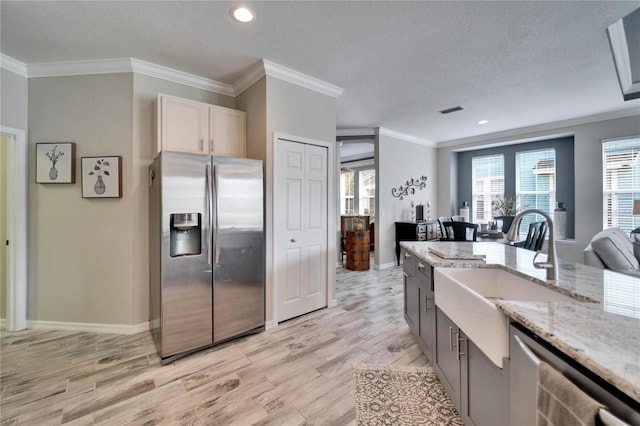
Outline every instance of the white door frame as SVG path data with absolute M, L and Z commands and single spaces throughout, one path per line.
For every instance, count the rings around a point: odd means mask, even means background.
M 273 313 L 271 321 L 267 321 L 267 328 L 276 327 L 278 320 L 278 289 L 275 283 L 275 277 L 276 257 L 274 231 L 275 216 L 274 199 L 275 185 L 274 170 L 279 170 L 282 166 L 277 163 L 276 146 L 281 139 L 299 143 L 315 145 L 327 148 L 328 167 L 327 172 L 327 260 L 326 264 L 327 270 L 327 301 L 328 307 L 337 306 L 335 291 L 335 265 L 332 259 L 336 259 L 337 253 L 333 238 L 336 234 L 337 230 L 335 218 L 337 214 L 337 200 L 335 193 L 337 171 L 336 152 L 335 142 L 322 141 L 281 133 L 273 132 L 273 143 L 270 151 L 273 167 L 267 168 L 267 186 L 272 188 L 270 200 L 267 204 L 267 235 L 270 235 L 270 241 L 267 241 L 267 247 L 270 247 L 271 256 L 267 253 L 268 262 L 270 273 L 267 277 L 267 288 L 271 287 L 274 295 L 270 301 Z
M 27 155 L 28 149 L 25 131 L 4 126 L 0 126 L 0 133 L 7 134 L 14 143 L 9 143 L 8 149 L 7 194 L 8 206 L 7 231 L 9 240 L 7 274 L 7 317 L 6 330 L 11 331 L 17 331 L 27 328 L 27 186 L 28 178 Z

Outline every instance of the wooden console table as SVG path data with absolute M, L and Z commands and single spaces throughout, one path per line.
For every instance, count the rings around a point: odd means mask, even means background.
M 370 246 L 369 231 L 346 231 L 346 269 L 357 271 L 369 270 L 370 266 Z

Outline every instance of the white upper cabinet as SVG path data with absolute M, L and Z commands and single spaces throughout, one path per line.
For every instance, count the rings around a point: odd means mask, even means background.
M 163 94 L 159 94 L 157 101 L 158 138 L 157 151 L 165 150 L 222 155 L 238 157 L 245 157 L 246 153 L 246 113 L 240 111 Z
M 211 105 L 209 107 L 209 137 L 213 154 L 237 157 L 245 157 L 246 153 L 245 149 L 246 143 L 246 113 L 242 111 Z

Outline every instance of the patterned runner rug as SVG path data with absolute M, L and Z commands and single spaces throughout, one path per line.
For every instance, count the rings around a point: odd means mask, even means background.
M 462 421 L 439 380 L 431 367 L 402 367 L 359 364 L 353 364 L 353 371 L 355 394 L 357 424 L 362 426 L 389 425 L 463 425 Z

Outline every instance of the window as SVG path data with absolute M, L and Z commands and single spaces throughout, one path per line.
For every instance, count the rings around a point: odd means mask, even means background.
M 366 215 L 375 216 L 375 169 L 371 169 L 358 172 L 359 178 L 359 214 Z
M 350 169 L 343 169 L 340 179 L 340 215 L 364 215 L 375 216 L 375 169 L 360 170 L 358 171 Z
M 533 208 L 541 210 L 552 216 L 555 204 L 556 179 L 555 166 L 555 149 L 546 149 L 542 150 L 520 152 L 516 153 L 516 199 L 520 210 Z M 522 219 L 519 231 L 526 235 L 528 231 L 530 223 L 538 221 L 545 221 L 544 217 L 537 215 L 526 215 Z
M 487 222 L 492 219 L 492 202 L 499 195 L 504 195 L 504 156 L 502 154 L 472 158 L 472 192 L 473 216 L 472 221 L 476 223 L 481 222 Z
M 351 171 L 346 172 L 342 172 L 340 179 L 340 213 L 343 215 L 351 215 L 355 214 L 354 208 L 355 208 L 354 200 L 355 186 L 355 172 Z
M 619 227 L 628 232 L 640 225 L 640 216 L 633 216 L 633 199 L 640 199 L 640 137 L 634 138 L 603 142 L 603 228 Z

